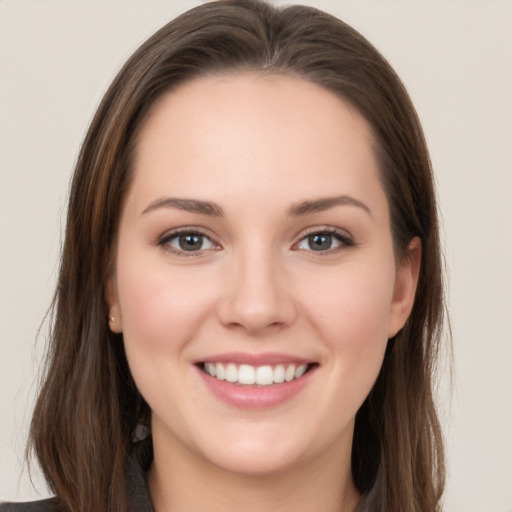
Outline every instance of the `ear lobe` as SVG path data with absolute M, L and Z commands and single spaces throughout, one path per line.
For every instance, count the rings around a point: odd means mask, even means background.
M 122 321 L 119 304 L 117 296 L 117 290 L 115 281 L 114 277 L 110 277 L 107 281 L 105 288 L 106 298 L 107 303 L 109 312 L 108 315 L 108 320 L 109 326 L 111 331 L 115 333 L 122 333 Z
M 415 236 L 408 246 L 406 255 L 397 270 L 395 281 L 395 285 L 390 313 L 388 329 L 388 338 L 394 337 L 404 326 L 412 310 L 414 303 L 421 265 L 421 242 L 419 238 Z

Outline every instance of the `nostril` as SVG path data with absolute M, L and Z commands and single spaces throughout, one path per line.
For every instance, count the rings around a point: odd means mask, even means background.
M 231 329 L 243 328 L 246 332 L 253 334 L 264 331 L 275 331 L 292 324 L 297 317 L 298 309 L 289 287 L 282 283 L 277 276 L 265 276 L 265 269 L 258 271 L 259 264 L 255 263 L 251 268 L 251 276 L 239 276 L 234 271 L 231 283 L 226 283 L 225 293 L 216 309 L 218 317 L 222 324 Z

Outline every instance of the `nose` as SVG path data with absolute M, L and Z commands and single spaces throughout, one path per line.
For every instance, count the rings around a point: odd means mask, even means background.
M 254 250 L 248 254 L 236 256 L 234 264 L 230 269 L 223 298 L 218 308 L 218 316 L 222 324 L 230 328 L 240 329 L 253 336 L 281 329 L 292 324 L 296 320 L 299 308 L 293 296 L 293 283 L 289 283 L 285 272 L 272 255 Z

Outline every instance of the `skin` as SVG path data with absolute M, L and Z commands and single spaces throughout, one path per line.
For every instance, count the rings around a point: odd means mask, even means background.
M 355 414 L 372 387 L 381 366 L 387 341 L 403 326 L 413 305 L 421 252 L 417 239 L 409 246 L 409 256 L 397 269 L 390 228 L 388 203 L 379 179 L 379 169 L 371 146 L 372 132 L 365 120 L 343 100 L 320 87 L 297 78 L 249 74 L 202 77 L 163 96 L 146 121 L 137 140 L 134 179 L 122 210 L 114 272 L 107 286 L 112 331 L 123 332 L 127 357 L 137 386 L 151 408 L 155 458 L 147 479 L 156 512 L 201 510 L 224 511 L 237 510 L 352 511 L 359 498 L 349 470 Z M 277 351 L 317 363 L 305 386 L 289 400 L 269 408 L 245 409 L 223 402 L 208 389 L 195 363 L 216 354 L 235 351 L 252 354 Z M 155 204 L 167 197 L 215 202 L 225 213 L 220 217 Z M 290 210 L 303 202 L 337 196 L 358 200 L 299 215 L 290 215 Z M 179 238 L 168 239 L 174 229 L 191 229 L 205 234 L 200 251 L 180 252 Z M 308 234 L 325 232 L 326 228 L 338 230 L 342 241 L 327 233 L 327 249 L 314 252 Z

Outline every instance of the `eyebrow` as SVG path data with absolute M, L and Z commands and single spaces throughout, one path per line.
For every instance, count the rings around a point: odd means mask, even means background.
M 193 199 L 167 197 L 158 199 L 151 203 L 141 214 L 145 214 L 160 208 L 174 208 L 193 213 L 197 213 L 215 217 L 220 217 L 224 216 L 224 211 L 220 206 L 212 202 Z M 327 210 L 339 206 L 354 206 L 363 209 L 371 216 L 371 211 L 369 207 L 361 201 L 348 195 L 329 197 L 312 200 L 304 201 L 292 206 L 288 211 L 288 215 L 293 217 L 302 216 Z
M 193 199 L 167 197 L 158 199 L 151 203 L 141 214 L 145 214 L 160 208 L 173 208 L 193 213 L 197 213 L 217 217 L 224 216 L 224 211 L 220 206 L 212 202 Z
M 301 216 L 324 211 L 337 206 L 354 206 L 360 208 L 366 212 L 371 216 L 371 210 L 366 204 L 359 200 L 348 195 L 341 195 L 343 196 L 329 197 L 316 199 L 301 202 L 291 207 L 287 213 L 291 216 Z

